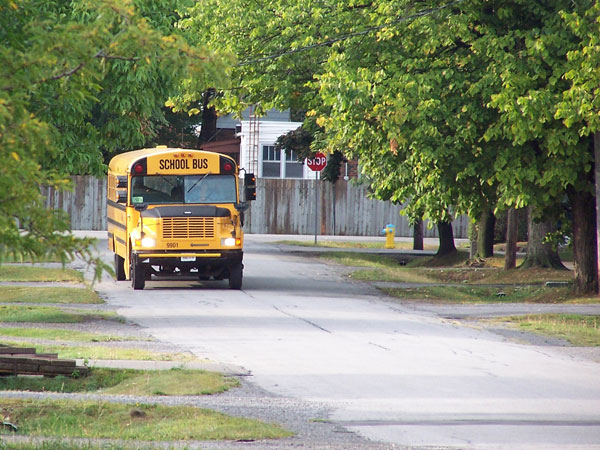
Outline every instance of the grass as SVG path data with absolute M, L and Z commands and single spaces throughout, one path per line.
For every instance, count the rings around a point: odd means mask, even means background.
M 422 300 L 434 302 L 455 303 L 519 303 L 523 302 L 534 303 L 562 303 L 568 301 L 570 292 L 569 288 L 548 288 L 540 286 L 509 286 L 495 287 L 470 285 L 472 286 L 433 286 L 410 288 L 381 288 L 384 292 L 393 297 L 410 300 Z
M 225 377 L 221 374 L 212 372 L 176 369 L 168 371 L 152 371 L 140 373 L 112 387 L 104 389 L 102 393 L 113 394 L 136 395 L 142 396 L 147 395 L 165 395 L 169 396 L 174 395 L 180 396 L 195 395 L 210 395 L 224 392 L 233 387 L 238 387 L 239 383 L 235 378 Z
M 432 261 L 436 258 L 424 257 L 411 261 L 405 266 L 400 265 L 395 259 L 383 256 L 353 253 L 330 252 L 324 254 L 323 257 L 334 262 L 351 267 L 360 267 L 377 270 L 360 270 L 353 273 L 352 278 L 365 281 L 386 281 L 426 283 L 511 284 L 541 284 L 547 281 L 571 281 L 573 277 L 573 271 L 535 268 L 508 270 L 496 266 L 487 260 L 485 267 L 469 267 L 464 264 L 464 255 L 459 254 L 446 261 L 446 265 L 440 266 Z
M 236 379 L 214 372 L 180 369 L 147 371 L 122 369 L 92 368 L 87 376 L 78 378 L 59 376 L 53 378 L 45 377 L 34 377 L 12 376 L 0 377 L 0 390 L 18 390 L 22 391 L 71 393 L 76 392 L 96 392 L 108 394 L 134 395 L 139 396 L 162 395 L 171 396 L 210 395 L 224 392 L 234 387 L 238 387 L 239 383 Z
M 61 263 L 61 259 L 55 255 L 46 255 L 38 257 L 35 257 L 31 255 L 26 255 L 15 253 L 6 253 L 2 255 L 2 264 L 9 263 Z
M 71 437 L 95 439 L 99 438 L 144 441 L 230 440 L 244 440 L 273 439 L 290 436 L 292 433 L 278 426 L 251 419 L 232 417 L 212 411 L 188 406 L 171 407 L 159 405 L 130 405 L 118 403 L 94 402 L 22 400 L 5 399 L 0 407 L 0 416 L 9 417 L 13 423 L 19 427 L 18 434 L 30 436 Z M 3 429 L 0 433 L 10 433 Z
M 83 342 L 105 342 L 126 341 L 131 339 L 119 336 L 102 334 L 98 333 L 82 332 L 74 330 L 51 328 L 34 328 L 0 327 L 0 338 L 10 337 L 23 338 L 34 340 L 51 340 L 60 341 Z
M 572 314 L 541 314 L 539 315 L 516 316 L 502 319 L 503 322 L 516 326 L 521 330 L 559 338 L 566 340 L 575 346 L 600 346 L 600 316 L 592 316 Z
M 350 276 L 350 278 L 361 281 L 381 281 L 390 282 L 413 283 L 432 283 L 436 281 L 433 278 L 429 277 L 427 273 L 423 273 L 420 271 L 408 269 L 399 269 L 384 267 L 377 270 L 363 269 L 354 271 Z
M 381 249 L 385 248 L 385 237 L 380 241 L 348 241 L 326 240 L 318 240 L 316 247 L 331 248 L 342 248 L 346 249 L 350 248 L 363 249 Z M 279 244 L 295 246 L 310 247 L 315 247 L 314 241 L 281 240 L 274 243 Z M 413 242 L 399 241 L 395 243 L 395 249 L 409 250 L 413 250 Z M 425 245 L 424 250 L 435 250 L 438 245 Z
M 104 302 L 95 291 L 86 288 L 56 287 L 40 287 L 18 286 L 0 286 L 0 302 L 5 303 L 49 303 L 72 304 L 99 304 Z
M 383 281 L 407 283 L 438 283 L 461 284 L 519 284 L 523 285 L 540 284 L 550 281 L 571 282 L 574 274 L 570 271 L 536 268 L 506 271 L 498 268 L 468 268 L 462 267 L 424 268 L 404 267 L 396 265 L 395 267 L 380 266 L 375 270 L 357 270 L 352 273 L 351 278 L 364 281 Z
M 377 255 L 357 253 L 337 252 L 326 252 L 321 255 L 322 258 L 330 260 L 343 265 L 354 267 L 361 267 L 380 268 L 387 267 L 389 268 L 400 267 L 397 261 L 392 258 Z
M 427 256 L 414 259 L 407 264 L 408 267 L 450 267 L 463 264 L 468 260 L 468 251 L 458 250 L 447 255 L 441 256 Z
M 488 267 L 480 268 L 458 267 L 449 267 L 451 268 L 428 269 L 423 269 L 421 273 L 426 273 L 426 275 L 437 282 L 452 283 L 494 284 L 542 284 L 548 281 L 564 281 L 568 282 L 573 280 L 573 272 L 568 270 L 561 270 L 536 268 L 505 270 L 502 268 Z
M 0 305 L 0 321 L 6 323 L 18 323 L 22 322 L 41 323 L 79 323 L 94 320 L 117 320 L 118 316 L 116 313 L 103 311 L 90 311 L 64 310 L 56 307 L 42 306 L 26 306 Z
M 84 279 L 82 272 L 72 269 L 53 268 L 23 265 L 16 265 L 10 264 L 0 266 L 0 281 L 5 282 L 75 282 L 82 283 Z
M 76 359 L 118 360 L 168 361 L 188 361 L 196 359 L 188 354 L 180 353 L 157 352 L 131 347 L 114 347 L 98 345 L 74 345 L 70 343 L 48 344 L 35 343 L 29 344 L 22 342 L 1 341 L 3 344 L 16 347 L 35 347 L 38 353 L 57 353 L 59 358 Z
M 386 294 L 403 299 L 459 303 L 527 302 L 548 303 L 598 303 L 598 298 L 577 298 L 572 295 L 569 288 L 547 288 L 542 285 L 547 281 L 572 282 L 573 271 L 536 268 L 507 270 L 502 269 L 503 261 L 500 257 L 478 261 L 475 267 L 465 264 L 466 254 L 459 252 L 448 258 L 440 260 L 433 257 L 422 257 L 411 261 L 406 265 L 401 265 L 392 258 L 380 255 L 345 252 L 327 252 L 323 257 L 336 263 L 359 269 L 353 271 L 349 277 L 356 280 L 374 282 L 376 281 L 432 285 L 415 288 L 386 288 L 382 289 Z M 435 286 L 443 283 L 450 286 Z
M 104 442 L 101 444 L 95 444 L 90 442 L 80 443 L 52 439 L 47 441 L 37 442 L 4 442 L 0 440 L 0 450 L 126 450 L 126 448 L 131 449 L 131 447 L 125 447 L 119 444 Z

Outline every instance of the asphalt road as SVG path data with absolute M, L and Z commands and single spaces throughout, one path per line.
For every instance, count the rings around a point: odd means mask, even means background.
M 430 312 L 387 302 L 375 288 L 366 284 L 349 282 L 335 266 L 323 264 L 316 259 L 285 253 L 253 236 L 247 236 L 243 291 L 228 290 L 226 282 L 173 281 L 148 281 L 144 291 L 133 291 L 127 282 L 104 281 L 94 286 L 120 314 L 144 327 L 158 339 L 190 350 L 198 356 L 249 371 L 256 385 L 277 395 L 326 404 L 332 409 L 331 420 L 370 439 L 414 447 L 537 449 L 600 448 L 600 364 L 590 360 L 575 358 L 548 348 L 531 347 L 510 342 L 498 335 L 462 325 Z

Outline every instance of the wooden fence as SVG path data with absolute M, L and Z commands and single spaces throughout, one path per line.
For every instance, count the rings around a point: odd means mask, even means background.
M 396 228 L 396 236 L 412 236 L 412 228 L 405 217 L 400 215 L 401 205 L 395 205 L 391 203 L 368 198 L 366 186 L 340 180 L 334 185 L 324 181 L 308 180 L 257 179 L 257 199 L 252 205 L 246 216 L 245 232 L 260 234 L 315 234 L 315 200 L 317 204 L 317 227 L 319 235 L 378 236 L 387 224 L 394 224 Z M 54 209 L 62 209 L 70 213 L 72 229 L 89 230 L 106 230 L 106 180 L 88 176 L 75 176 L 73 180 L 74 191 L 68 192 L 46 189 L 46 207 Z M 465 216 L 460 216 L 453 223 L 454 237 L 466 239 L 469 219 Z M 425 226 L 425 237 L 437 237 L 437 228 Z M 315 184 L 318 189 L 315 197 Z
M 49 209 L 62 209 L 68 213 L 71 219 L 71 227 L 75 230 L 106 230 L 106 213 L 107 215 L 106 202 L 107 182 L 106 178 L 98 178 L 90 176 L 72 176 L 72 191 L 60 191 L 50 188 L 46 188 L 42 191 L 46 196 L 46 207 Z

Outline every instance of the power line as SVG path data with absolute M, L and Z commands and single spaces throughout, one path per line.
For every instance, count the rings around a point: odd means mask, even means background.
M 320 47 L 329 46 L 335 43 L 356 37 L 366 35 L 372 32 L 377 31 L 396 24 L 427 16 L 438 12 L 442 10 L 463 2 L 465 0 L 456 0 L 436 8 L 427 9 L 408 16 L 399 17 L 391 22 L 382 25 L 371 27 L 361 31 L 335 37 L 322 42 L 313 44 L 295 49 L 288 50 L 241 62 L 235 65 L 238 66 L 242 66 L 279 58 L 283 56 L 289 55 L 309 50 Z

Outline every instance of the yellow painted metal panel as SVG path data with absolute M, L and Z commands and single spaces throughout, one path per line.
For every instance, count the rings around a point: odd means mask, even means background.
M 147 157 L 147 174 L 179 174 L 216 173 L 220 173 L 220 159 L 218 154 L 201 152 L 188 150 L 182 150 L 167 154 L 163 153 L 155 154 Z

